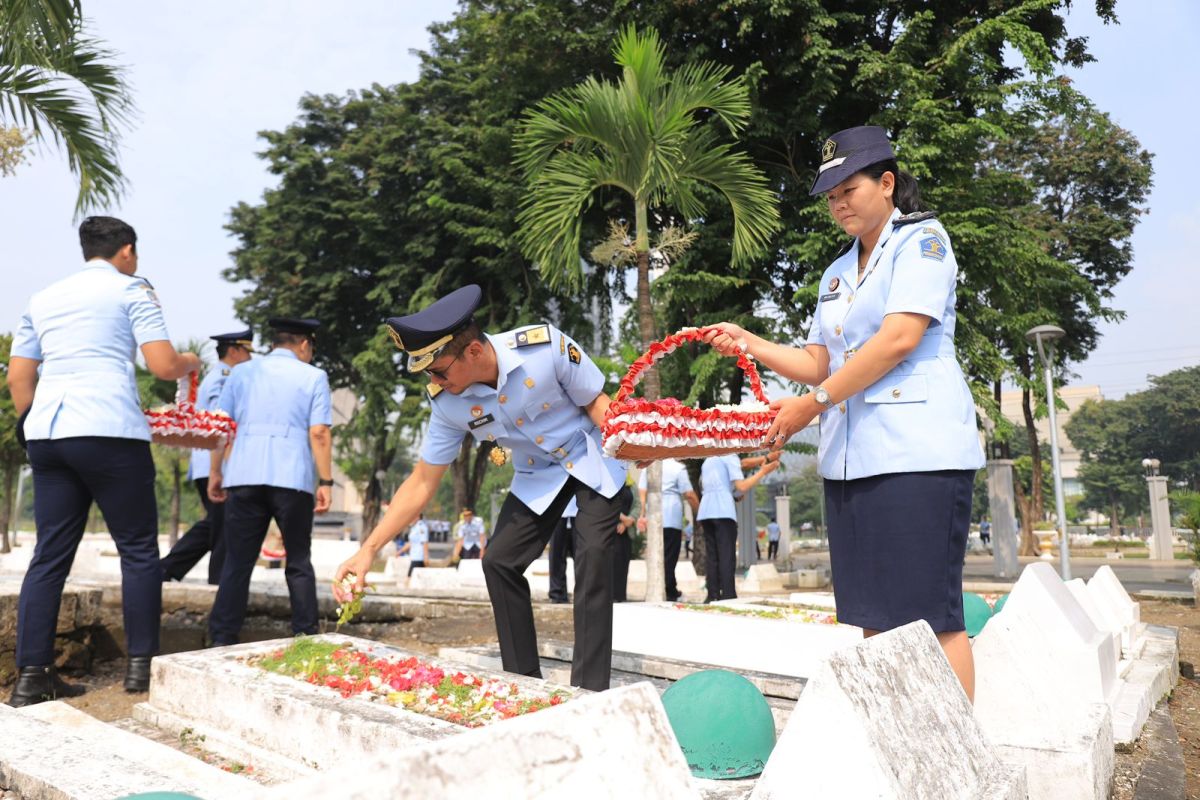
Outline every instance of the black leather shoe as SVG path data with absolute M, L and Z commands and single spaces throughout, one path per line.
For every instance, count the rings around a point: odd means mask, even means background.
M 87 690 L 83 687 L 69 684 L 59 679 L 53 666 L 31 666 L 21 668 L 9 702 L 10 706 L 21 707 L 66 697 L 73 697 L 81 695 Z
M 124 688 L 126 692 L 135 693 L 148 691 L 150 680 L 150 674 L 151 656 L 139 656 L 135 657 L 129 657 L 124 682 Z

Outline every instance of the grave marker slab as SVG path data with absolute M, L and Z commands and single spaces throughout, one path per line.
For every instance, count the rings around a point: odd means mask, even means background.
M 1109 628 L 1108 617 L 1097 607 L 1091 594 L 1087 589 L 1085 581 L 1079 578 L 1065 582 L 1068 589 L 1097 629 L 1113 638 L 1114 650 L 1118 658 L 1117 674 L 1121 676 L 1122 666 L 1119 659 L 1122 653 L 1121 638 L 1121 630 Z M 1125 668 L 1129 668 L 1126 663 Z
M 580 698 L 560 706 L 420 746 L 401 749 L 375 762 L 337 769 L 315 778 L 295 782 L 263 792 L 260 800 L 377 800 L 381 797 L 477 800 L 482 797 L 519 798 L 627 798 L 652 797 L 664 800 L 693 800 L 700 797 L 656 691 L 648 684 L 642 683 Z
M 459 584 L 465 586 L 469 586 L 486 587 L 482 564 L 482 559 L 475 558 L 460 560 L 457 568 Z
M 1026 786 L 1022 769 L 1006 766 L 993 754 L 973 716 L 971 707 L 929 626 L 921 621 L 870 638 L 830 656 L 808 683 L 751 796 L 751 800 L 780 800 L 797 797 L 906 799 L 935 798 L 943 800 L 1025 800 Z
M 1136 648 L 1146 626 L 1140 621 L 1140 605 L 1131 599 L 1110 566 L 1102 565 L 1088 582 L 1087 587 L 1099 612 L 1104 616 L 1107 622 L 1104 629 L 1120 631 L 1122 649 L 1129 657 L 1136 656 Z
M 783 581 L 774 564 L 770 563 L 752 565 L 748 568 L 745 579 L 742 585 L 742 591 L 746 593 L 771 593 L 783 591 Z

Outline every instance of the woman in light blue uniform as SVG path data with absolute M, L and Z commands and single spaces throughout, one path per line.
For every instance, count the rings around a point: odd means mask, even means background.
M 867 636 L 924 618 L 936 634 L 969 697 L 973 696 L 974 670 L 962 610 L 962 566 L 969 525 L 973 474 L 983 463 L 973 400 L 955 355 L 954 341 L 957 266 L 948 234 L 931 212 L 922 212 L 915 179 L 900 170 L 883 129 L 862 126 L 837 133 L 823 144 L 821 167 L 810 194 L 825 194 L 832 217 L 853 239 L 821 277 L 818 305 L 804 349 L 770 343 L 726 322 L 707 338 L 716 349 L 730 356 L 743 349 L 786 378 L 816 387 L 811 393 L 772 403 L 780 412 L 768 436 L 776 449 L 820 414 L 819 470 L 824 478 L 832 564 L 839 621 L 863 627 Z

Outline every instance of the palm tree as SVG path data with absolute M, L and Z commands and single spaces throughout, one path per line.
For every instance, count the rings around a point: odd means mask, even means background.
M 123 69 L 112 63 L 114 53 L 85 33 L 80 0 L 0 0 L 0 127 L 28 126 L 32 141 L 51 140 L 65 150 L 71 170 L 80 178 L 75 213 L 112 204 L 125 188 L 116 153 L 118 129 L 128 122 L 134 107 Z
M 650 209 L 670 207 L 689 220 L 703 219 L 705 207 L 698 190 L 704 183 L 723 196 L 734 212 L 732 263 L 737 266 L 765 253 L 778 225 L 777 202 L 763 175 L 746 156 L 721 139 L 721 128 L 734 137 L 746 127 L 752 109 L 743 79 L 727 80 L 730 70 L 708 62 L 685 65 L 672 74 L 665 71 L 665 50 L 655 30 L 639 31 L 631 24 L 620 33 L 613 53 L 624 74 L 618 82 L 607 82 L 592 78 L 547 98 L 527 114 L 515 141 L 517 163 L 529 178 L 530 190 L 517 217 L 519 243 L 551 286 L 578 290 L 583 282 L 580 248 L 582 216 L 596 192 L 606 187 L 622 190 L 632 199 L 634 215 L 633 257 L 637 270 L 638 323 L 644 348 L 657 339 L 650 293 Z M 661 504 L 661 464 L 654 462 L 647 477 L 647 600 L 662 600 L 664 593 Z M 647 399 L 659 398 L 659 378 L 651 369 L 643 384 Z

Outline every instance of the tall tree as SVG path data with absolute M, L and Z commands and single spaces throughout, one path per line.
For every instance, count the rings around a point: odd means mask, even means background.
M 132 95 L 123 70 L 113 62 L 116 54 L 86 32 L 80 0 L 0 0 L 0 127 L 27 126 L 33 142 L 51 140 L 65 150 L 71 170 L 79 179 L 76 213 L 113 204 L 125 186 L 117 158 L 118 135 L 133 113 Z
M 628 25 L 619 35 L 613 53 L 623 77 L 614 83 L 592 77 L 541 102 L 527 117 L 516 141 L 516 156 L 530 181 L 530 190 L 517 217 L 523 249 L 551 284 L 577 288 L 582 284 L 581 241 L 583 215 L 597 193 L 607 189 L 623 192 L 631 202 L 634 222 L 631 260 L 636 264 L 638 323 L 643 349 L 658 339 L 650 293 L 650 213 L 658 207 L 671 207 L 690 220 L 705 217 L 707 204 L 697 188 L 705 184 L 720 194 L 733 211 L 732 261 L 738 265 L 765 252 L 779 224 L 774 197 L 764 177 L 747 156 L 722 139 L 722 133 L 735 136 L 747 125 L 751 104 L 742 78 L 729 79 L 731 69 L 704 62 L 685 65 L 673 73 L 665 69 L 665 49 L 657 33 Z M 664 596 L 661 503 L 661 464 L 655 462 L 648 472 L 647 599 L 660 601 Z M 643 384 L 646 398 L 660 397 L 658 375 L 652 369 Z
M 1064 428 L 1073 445 L 1079 449 L 1082 459 L 1078 474 L 1084 491 L 1083 506 L 1108 514 L 1111 534 L 1119 534 L 1122 519 L 1130 514 L 1139 513 L 1146 507 L 1147 491 L 1140 463 L 1145 456 L 1132 451 L 1131 431 L 1140 424 L 1129 412 L 1127 404 L 1111 401 L 1087 401 L 1073 413 Z

